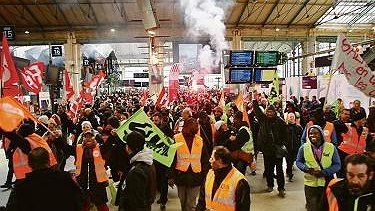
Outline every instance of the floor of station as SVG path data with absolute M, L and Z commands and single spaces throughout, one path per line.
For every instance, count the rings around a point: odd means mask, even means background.
M 265 192 L 266 187 L 266 180 L 262 177 L 263 169 L 263 162 L 262 155 L 259 153 L 258 158 L 257 171 L 255 176 L 251 175 L 248 168 L 246 176 L 250 184 L 251 190 L 251 211 L 270 211 L 274 210 L 283 211 L 305 211 L 305 203 L 303 179 L 303 173 L 296 167 L 294 167 L 294 177 L 293 182 L 288 182 L 287 176 L 285 185 L 286 193 L 285 198 L 278 198 L 277 184 L 275 179 L 275 187 L 272 193 Z M 177 195 L 177 188 L 173 189 L 169 188 L 168 202 L 166 206 L 166 211 L 176 211 L 180 210 L 180 204 Z M 5 158 L 4 151 L 0 149 L 0 184 L 3 184 L 6 178 L 7 170 L 7 161 Z M 5 206 L 9 196 L 10 190 L 3 190 L 0 193 L 0 206 Z M 69 170 L 73 168 L 72 156 L 67 163 L 66 170 Z M 160 210 L 159 205 L 155 202 L 152 207 L 152 210 Z M 119 210 L 115 207 L 109 206 L 111 211 Z M 285 165 L 284 167 L 284 173 L 285 171 Z M 96 210 L 94 207 L 92 210 Z

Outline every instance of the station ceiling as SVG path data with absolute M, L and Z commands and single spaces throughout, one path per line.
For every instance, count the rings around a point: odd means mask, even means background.
M 0 25 L 7 26 L 14 26 L 17 34 L 14 44 L 57 43 L 65 42 L 68 34 L 74 32 L 77 42 L 84 43 L 113 42 L 143 42 L 147 35 L 142 22 L 143 17 L 138 7 L 136 0 L 0 0 Z M 365 35 L 370 38 L 375 37 L 375 0 L 233 0 L 233 6 L 226 12 L 225 24 L 227 28 L 226 35 L 230 36 L 234 30 L 240 30 L 242 36 L 250 41 L 255 38 L 284 39 L 299 37 L 303 38 L 313 34 L 319 36 L 335 36 L 340 30 L 346 32 L 350 31 L 351 35 L 361 36 Z M 160 27 L 156 32 L 158 36 L 166 41 L 172 41 L 186 38 L 186 29 L 184 21 L 183 9 L 179 0 L 154 0 L 155 6 L 155 11 L 160 23 Z

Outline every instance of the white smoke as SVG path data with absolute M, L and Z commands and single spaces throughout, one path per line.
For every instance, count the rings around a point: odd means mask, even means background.
M 218 66 L 221 58 L 222 51 L 229 48 L 229 46 L 225 39 L 225 27 L 224 23 L 225 15 L 226 10 L 233 5 L 233 0 L 180 0 L 182 8 L 185 14 L 185 21 L 189 29 L 189 33 L 194 37 L 203 36 L 210 36 L 210 44 L 203 47 L 199 55 L 199 60 L 201 68 L 206 69 L 211 69 Z

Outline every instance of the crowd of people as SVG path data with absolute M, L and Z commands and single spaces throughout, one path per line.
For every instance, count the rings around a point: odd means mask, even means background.
M 252 175 L 256 175 L 256 161 L 259 153 L 263 155 L 264 167 L 263 177 L 267 180 L 266 192 L 273 192 L 276 181 L 279 198 L 286 198 L 285 175 L 291 183 L 294 179 L 293 168 L 294 163 L 304 174 L 304 188 L 306 199 L 306 207 L 307 211 L 330 210 L 375 210 L 374 181 L 375 137 L 375 106 L 370 107 L 368 116 L 360 101 L 355 100 L 352 108 L 346 108 L 340 98 L 332 105 L 326 104 L 324 97 L 318 100 L 313 95 L 311 101 L 307 95 L 299 100 L 293 97 L 284 104 L 277 101 L 271 105 L 265 94 L 252 91 L 245 95 L 242 108 L 237 107 L 236 96 L 228 93 L 224 95 L 218 90 L 191 91 L 187 90 L 179 92 L 179 98 L 165 106 L 158 105 L 150 98 L 145 101 L 140 98 L 144 95 L 137 91 L 119 92 L 109 95 L 97 96 L 93 104 L 86 104 L 78 111 L 76 123 L 69 116 L 69 104 L 59 104 L 56 113 L 46 111 L 38 117 L 38 122 L 26 120 L 12 132 L 1 131 L 4 149 L 9 160 L 9 169 L 5 184 L 1 188 L 13 188 L 5 210 L 89 210 L 93 203 L 99 211 L 109 210 L 106 188 L 111 180 L 117 183 L 114 204 L 122 211 L 150 210 L 155 199 L 161 210 L 165 210 L 168 202 L 168 186 L 172 187 L 176 186 L 182 211 L 227 210 L 246 211 L 250 210 L 250 187 L 245 175 L 248 170 Z M 117 129 L 130 117 L 141 108 L 161 131 L 178 145 L 172 165 L 168 167 L 153 158 L 153 151 L 144 146 L 147 141 L 144 133 L 133 131 L 122 137 L 118 136 Z M 64 172 L 66 161 L 70 156 L 74 156 L 75 171 L 68 173 Z M 48 203 L 41 204 L 38 199 L 48 197 Z M 286 161 L 286 170 L 285 174 L 283 168 L 284 157 Z M 12 181 L 14 173 L 16 180 Z M 157 191 L 160 197 L 156 199 Z

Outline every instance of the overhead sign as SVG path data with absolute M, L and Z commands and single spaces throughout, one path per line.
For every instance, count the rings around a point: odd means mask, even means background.
M 85 58 L 83 60 L 83 66 L 86 67 L 90 66 L 90 62 L 89 59 Z
M 336 48 L 333 59 L 332 64 L 332 69 L 337 70 L 344 74 L 346 78 L 350 84 L 358 89 L 365 94 L 370 97 L 375 97 L 375 73 L 371 71 L 367 64 L 361 57 L 359 53 L 356 48 L 354 48 L 342 33 L 337 39 Z
M 51 56 L 54 57 L 59 57 L 63 55 L 62 48 L 62 46 L 52 46 L 51 49 Z
M 306 76 L 302 77 L 302 89 L 317 89 L 317 77 L 315 76 Z
M 13 41 L 14 39 L 15 41 L 15 35 L 16 37 L 15 31 L 13 26 L 2 26 L 2 33 L 6 36 L 7 40 Z

